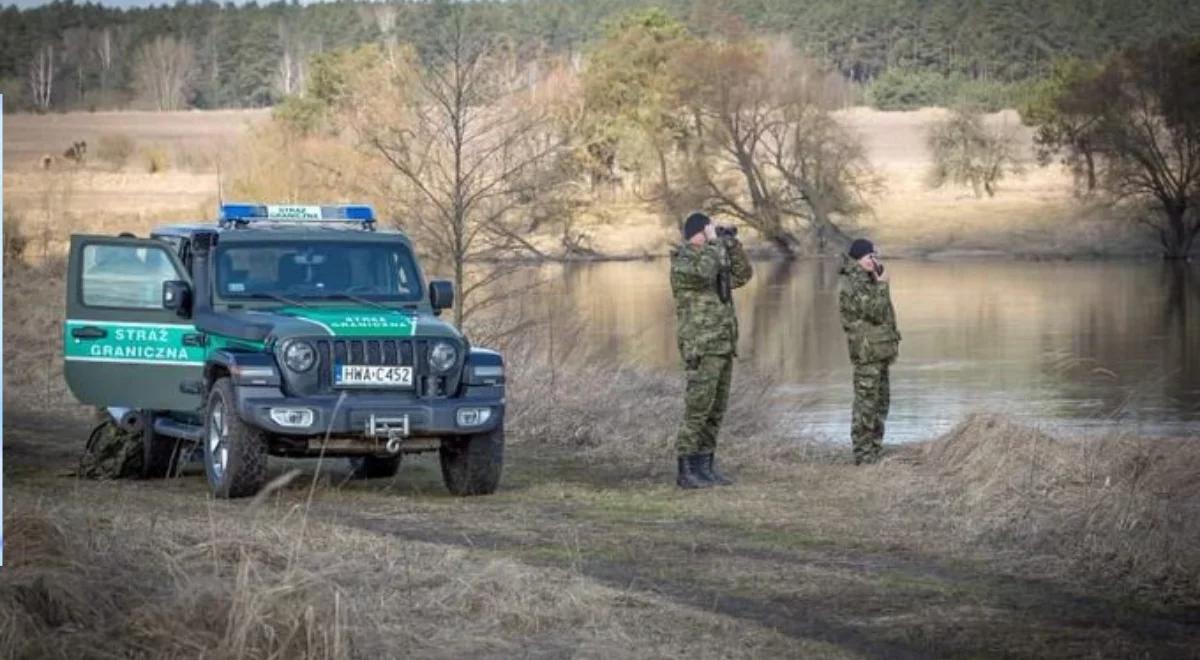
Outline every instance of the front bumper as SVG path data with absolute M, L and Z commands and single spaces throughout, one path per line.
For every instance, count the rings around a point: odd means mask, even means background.
M 370 419 L 408 417 L 408 437 L 437 437 L 476 434 L 491 431 L 502 424 L 505 411 L 504 387 L 466 387 L 464 396 L 439 399 L 418 399 L 407 395 L 347 390 L 339 394 L 308 396 L 287 396 L 277 387 L 237 387 L 239 414 L 245 422 L 276 435 L 296 437 L 331 436 L 367 436 Z M 309 409 L 313 414 L 312 423 L 305 427 L 282 426 L 271 417 L 272 408 Z M 480 425 L 464 426 L 458 423 L 458 411 L 465 408 L 486 408 L 490 410 L 490 417 Z

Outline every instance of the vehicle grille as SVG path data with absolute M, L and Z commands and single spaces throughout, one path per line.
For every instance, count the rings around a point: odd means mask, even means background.
M 457 390 L 459 377 L 457 368 L 447 375 L 431 376 L 427 360 L 430 341 L 419 339 L 318 339 L 314 343 L 319 359 L 317 388 L 323 392 L 334 391 L 333 376 L 336 364 L 345 364 L 381 366 L 413 366 L 415 396 L 423 398 L 436 398 L 448 396 Z

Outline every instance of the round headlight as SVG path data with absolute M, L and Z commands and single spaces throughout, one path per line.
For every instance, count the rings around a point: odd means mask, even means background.
M 316 361 L 316 352 L 312 345 L 306 342 L 300 341 L 295 341 L 290 343 L 285 347 L 283 355 L 285 365 L 290 369 L 297 372 L 303 372 L 312 368 Z
M 429 366 L 436 372 L 445 372 L 450 370 L 455 365 L 457 358 L 457 349 L 451 344 L 443 342 L 437 342 L 432 348 L 429 354 Z

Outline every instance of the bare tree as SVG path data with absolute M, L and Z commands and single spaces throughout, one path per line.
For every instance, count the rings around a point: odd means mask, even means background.
M 158 36 L 143 45 L 138 49 L 134 65 L 135 83 L 142 96 L 148 100 L 160 111 L 182 110 L 186 105 L 196 72 L 194 50 L 189 42 L 169 36 Z
M 379 4 L 373 3 L 360 6 L 360 13 L 365 20 L 374 22 L 385 42 L 394 45 L 396 41 L 396 26 L 399 15 L 399 7 L 392 4 Z
M 361 144 L 389 165 L 395 178 L 393 191 L 403 212 L 402 224 L 421 235 L 435 262 L 450 265 L 458 295 L 454 321 L 459 324 L 505 297 L 498 284 L 513 271 L 512 258 L 539 252 L 526 238 L 521 214 L 563 183 L 556 165 L 566 142 L 554 129 L 548 112 L 534 104 L 522 80 L 506 74 L 518 69 L 502 57 L 507 52 L 471 24 L 470 9 L 455 5 L 439 33 L 429 40 L 423 63 L 408 51 L 388 48 L 375 74 L 366 71 L 343 98 L 345 113 Z
M 107 26 L 100 29 L 95 35 L 92 44 L 93 53 L 99 70 L 101 90 L 107 91 L 111 82 L 111 78 L 118 48 L 116 31 L 113 27 Z
M 930 128 L 926 139 L 934 160 L 928 175 L 928 184 L 935 189 L 949 183 L 970 185 L 977 197 L 994 197 L 998 183 L 1007 175 L 1021 173 L 1022 165 L 1013 131 L 986 126 L 982 114 L 968 109 L 956 109 L 946 118 L 935 123 Z
M 74 27 L 63 30 L 63 66 L 73 74 L 74 81 L 73 90 L 74 102 L 82 103 L 86 94 L 86 81 L 88 74 L 88 70 L 92 60 L 92 31 L 85 27 Z
M 763 145 L 769 170 L 786 184 L 781 188 L 785 203 L 779 206 L 784 213 L 800 221 L 809 231 L 812 247 L 818 252 L 825 252 L 831 245 L 849 241 L 846 230 L 856 217 L 869 209 L 868 197 L 882 189 L 882 180 L 871 167 L 861 142 L 850 130 L 838 123 L 830 113 L 815 105 L 802 104 L 785 111 L 783 120 L 770 127 Z
M 769 48 L 753 40 L 702 43 L 685 52 L 678 62 L 686 81 L 682 95 L 691 110 L 693 150 L 690 176 L 703 204 L 715 211 L 730 215 L 755 228 L 788 257 L 805 250 L 801 237 L 807 238 L 812 250 L 825 251 L 832 239 L 846 239 L 840 226 L 865 208 L 865 195 L 878 185 L 858 138 L 834 121 L 827 106 L 828 72 L 778 44 Z
M 1105 104 L 1091 107 L 1100 120 L 1095 132 L 1104 157 L 1101 166 L 1102 185 L 1114 202 L 1131 205 L 1137 210 L 1139 220 L 1157 233 L 1166 258 L 1188 259 L 1200 231 L 1200 39 L 1181 46 L 1164 43 L 1141 50 L 1130 51 L 1110 62 L 1102 75 Z
M 54 86 L 57 70 L 56 52 L 54 46 L 47 43 L 38 49 L 29 65 L 28 78 L 31 91 L 31 95 L 35 108 L 43 112 L 49 110 L 53 98 Z
M 281 96 L 289 96 L 303 92 L 307 72 L 306 67 L 307 54 L 305 46 L 305 41 L 297 36 L 295 28 L 281 19 L 277 25 L 277 31 L 282 50 L 276 69 L 275 79 L 277 88 Z

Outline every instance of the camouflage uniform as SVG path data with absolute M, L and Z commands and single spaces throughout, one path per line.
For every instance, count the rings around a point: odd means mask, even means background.
M 96 418 L 97 426 L 93 429 L 81 458 L 77 474 L 82 477 L 97 479 L 119 479 L 137 476 L 142 469 L 143 455 L 142 440 L 140 434 L 131 434 L 118 427 L 104 411 L 97 411 Z
M 889 366 L 896 359 L 901 336 L 896 327 L 895 314 L 887 283 L 877 282 L 873 275 L 862 269 L 854 259 L 846 256 L 840 272 L 839 297 L 842 324 L 847 336 L 851 361 L 854 366 L 854 399 L 851 431 L 855 463 L 876 461 L 880 455 L 885 423 L 890 404 Z
M 676 444 L 678 454 L 682 456 L 714 452 L 727 403 L 738 334 L 737 322 L 732 297 L 723 302 L 718 285 L 719 276 L 727 277 L 730 289 L 744 286 L 752 276 L 752 268 L 743 248 L 736 239 L 709 240 L 700 249 L 687 243 L 675 249 L 671 256 L 671 285 L 676 304 L 678 345 L 686 372 L 685 413 Z

